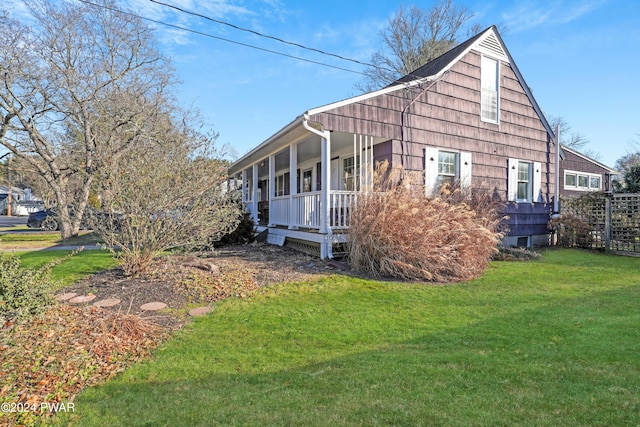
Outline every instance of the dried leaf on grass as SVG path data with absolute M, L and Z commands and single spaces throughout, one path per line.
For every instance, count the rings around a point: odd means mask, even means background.
M 42 403 L 71 401 L 82 389 L 110 378 L 134 362 L 146 357 L 166 337 L 162 329 L 136 316 L 120 314 L 97 308 L 79 308 L 66 305 L 59 305 L 50 308 L 42 315 L 25 322 L 5 326 L 0 331 L 0 377 L 1 401 L 9 403 L 31 403 L 38 409 Z M 35 417 L 53 415 L 48 411 L 30 411 L 0 414 L 0 425 L 23 424 L 33 424 Z

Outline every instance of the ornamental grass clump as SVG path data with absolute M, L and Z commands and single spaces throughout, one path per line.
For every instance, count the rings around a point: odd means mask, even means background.
M 399 170 L 389 170 L 388 164 L 377 164 L 373 190 L 361 195 L 351 213 L 349 253 L 349 261 L 354 269 L 378 276 L 412 280 L 442 282 L 466 280 L 479 276 L 486 268 L 496 250 L 501 235 L 498 229 L 501 217 L 498 213 L 498 205 L 487 196 L 464 195 L 459 189 L 444 187 L 436 197 L 427 197 L 423 186 L 415 184 L 416 180 L 409 174 L 404 174 Z M 477 210 L 472 209 L 471 205 L 477 205 Z

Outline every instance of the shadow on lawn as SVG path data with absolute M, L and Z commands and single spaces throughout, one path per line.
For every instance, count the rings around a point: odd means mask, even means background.
M 77 425 L 363 425 L 635 425 L 638 421 L 640 378 L 638 371 L 640 344 L 638 303 L 640 299 L 640 284 L 578 297 L 567 297 L 551 304 L 545 303 L 467 324 L 403 342 L 371 339 L 374 349 L 336 357 L 331 354 L 310 354 L 308 359 L 317 361 L 303 366 L 260 373 L 262 360 L 252 360 L 252 353 L 270 352 L 286 354 L 296 347 L 305 352 L 304 341 L 313 341 L 313 337 L 303 333 L 296 337 L 276 337 L 268 343 L 243 342 L 243 316 L 231 319 L 239 334 L 229 342 L 213 340 L 199 341 L 198 348 L 188 341 L 201 330 L 214 337 L 218 319 L 214 315 L 197 321 L 192 331 L 170 342 L 156 356 L 157 360 L 134 368 L 104 386 L 87 390 L 76 401 L 76 414 L 64 414 L 57 420 L 60 426 L 74 420 Z M 347 316 L 344 323 L 347 330 L 358 321 Z M 341 354 L 352 352 L 346 345 Z

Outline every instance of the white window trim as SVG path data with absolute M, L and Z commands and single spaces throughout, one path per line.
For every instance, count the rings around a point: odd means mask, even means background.
M 340 190 L 346 191 L 346 189 L 344 161 L 348 159 L 354 159 L 353 169 L 354 189 L 349 191 L 360 191 L 361 181 L 360 183 L 361 177 L 359 171 L 358 171 L 360 155 L 355 156 L 352 154 L 350 155 L 344 155 L 339 157 L 340 177 L 340 183 L 339 181 Z
M 309 167 L 307 168 L 301 169 L 300 178 L 300 184 L 299 182 L 301 193 L 305 193 L 304 186 L 304 175 L 307 171 L 311 173 L 311 178 L 310 176 L 311 182 L 310 181 L 311 187 L 309 191 L 310 192 L 311 192 L 315 191 L 314 186 L 315 188 L 314 173 L 314 168 Z
M 533 161 L 510 158 L 508 160 L 508 180 L 507 184 L 508 196 L 508 201 L 519 203 L 536 203 L 541 202 L 541 193 L 542 163 Z M 518 177 L 518 166 L 520 162 L 522 162 L 530 164 L 532 169 L 530 187 L 529 193 L 526 199 L 517 199 Z
M 281 197 L 285 195 L 285 190 L 286 186 L 285 179 L 285 173 L 281 173 L 283 174 L 279 174 L 274 177 L 274 197 Z M 279 180 L 281 180 L 281 183 L 282 187 L 280 190 Z
M 592 191 L 600 191 L 602 187 L 603 178 L 601 174 L 588 173 L 571 170 L 565 170 L 563 180 L 564 190 L 577 191 L 581 191 L 585 192 Z M 566 179 L 567 175 L 575 175 L 576 179 L 576 182 L 575 186 L 570 186 L 566 185 Z M 579 186 L 579 176 L 587 177 L 587 181 L 588 183 L 587 187 Z M 600 184 L 598 188 L 591 188 L 591 178 L 595 178 L 599 178 Z
M 480 117 L 482 122 L 494 124 L 500 124 L 500 111 L 501 107 L 500 98 L 500 74 L 501 62 L 499 59 L 486 55 L 482 55 L 482 57 L 496 62 L 496 118 L 495 120 L 484 118 L 483 113 L 483 104 L 482 71 L 482 58 L 481 61 L 481 77 L 480 81 L 481 85 L 480 96 Z
M 456 153 L 457 162 L 455 180 L 460 183 L 461 189 L 470 189 L 472 182 L 472 153 L 448 149 L 439 149 L 435 147 L 425 147 L 425 191 L 428 196 L 432 196 L 438 189 L 438 179 L 439 175 L 438 170 L 439 156 L 439 152 L 443 152 Z

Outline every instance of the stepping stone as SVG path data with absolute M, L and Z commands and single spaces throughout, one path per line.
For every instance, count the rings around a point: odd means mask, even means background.
M 144 304 L 140 307 L 141 310 L 146 311 L 155 311 L 160 310 L 167 307 L 167 304 L 160 302 L 152 302 Z
M 56 296 L 55 299 L 56 301 L 61 302 L 69 300 L 77 296 L 77 293 L 69 292 L 67 293 L 61 294 Z
M 111 307 L 121 303 L 121 299 L 112 298 L 110 299 L 105 299 L 98 301 L 94 302 L 93 305 L 97 307 Z
M 78 304 L 91 301 L 96 298 L 96 295 L 80 295 L 72 298 L 68 300 L 68 302 L 74 304 Z
M 198 316 L 202 316 L 212 311 L 212 307 L 199 307 L 197 308 L 191 309 L 188 313 L 189 315 L 194 317 Z

